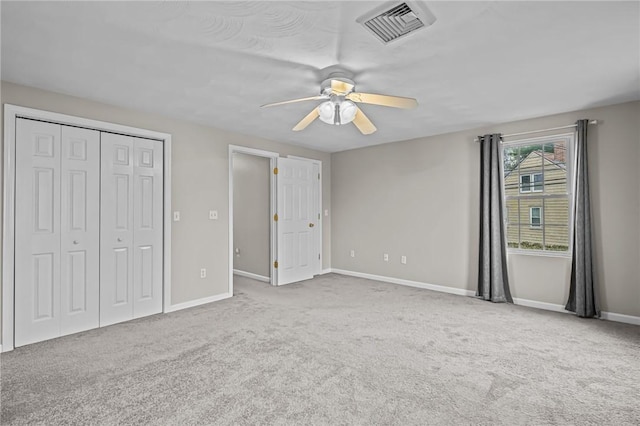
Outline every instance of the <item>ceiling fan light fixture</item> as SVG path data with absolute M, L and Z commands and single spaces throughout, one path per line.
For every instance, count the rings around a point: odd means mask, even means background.
M 328 124 L 334 124 L 335 111 L 335 107 L 333 102 L 329 101 L 325 101 L 319 105 L 317 109 L 318 111 L 320 120 Z
M 349 123 L 353 121 L 356 115 L 357 111 L 357 106 L 352 101 L 346 100 L 340 103 L 340 120 L 341 124 L 345 124 Z
M 326 101 L 320 104 L 317 108 L 320 120 L 328 124 L 339 125 L 347 124 L 353 121 L 357 112 L 357 107 L 354 102 L 347 100 L 342 101 Z

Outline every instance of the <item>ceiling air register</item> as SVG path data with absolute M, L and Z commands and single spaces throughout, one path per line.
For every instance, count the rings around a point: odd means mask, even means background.
M 361 24 L 381 41 L 385 44 L 406 36 L 422 28 L 426 28 L 434 23 L 436 18 L 422 2 L 416 2 L 408 1 L 399 3 L 395 2 L 387 3 L 360 17 L 356 21 Z

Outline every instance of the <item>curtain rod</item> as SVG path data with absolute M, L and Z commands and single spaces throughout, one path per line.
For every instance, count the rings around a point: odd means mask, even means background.
M 571 124 L 573 125 L 569 125 L 551 128 L 530 131 L 517 133 L 502 135 L 503 138 L 508 137 L 518 136 L 530 134 L 543 132 L 571 128 L 575 128 L 577 124 Z M 598 120 L 592 120 L 588 123 L 594 125 L 598 124 Z M 476 137 L 473 142 L 479 142 L 479 139 Z

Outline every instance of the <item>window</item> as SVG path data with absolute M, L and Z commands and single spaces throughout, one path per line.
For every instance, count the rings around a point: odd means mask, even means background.
M 543 173 L 535 173 L 533 174 L 528 174 L 520 175 L 520 193 L 529 192 L 543 192 Z
M 530 227 L 534 227 L 538 228 L 541 227 L 541 207 L 531 207 L 530 210 L 530 217 L 529 215 L 530 220 L 529 221 Z
M 504 209 L 509 251 L 540 253 L 569 253 L 571 229 L 570 223 L 572 195 L 570 154 L 573 142 L 573 135 L 567 134 L 502 143 Z

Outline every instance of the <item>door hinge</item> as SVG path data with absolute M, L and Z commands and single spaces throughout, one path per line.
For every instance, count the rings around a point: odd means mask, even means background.
M 322 219 L 321 218 L 321 216 L 319 212 L 318 214 L 318 220 Z
M 276 214 L 278 213 L 274 214 L 274 219 L 273 217 L 274 221 L 276 221 L 277 223 L 278 219 L 278 214 Z
M 320 254 L 318 254 L 318 258 L 320 261 L 321 256 L 320 258 Z
M 278 173 L 278 169 L 277 167 L 273 169 L 274 176 L 275 175 L 279 174 Z
M 320 180 L 320 173 L 318 173 L 318 180 Z
M 278 266 L 278 261 L 276 261 L 278 260 L 274 261 L 274 268 L 276 268 L 277 270 Z

